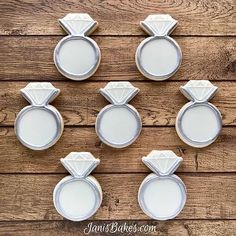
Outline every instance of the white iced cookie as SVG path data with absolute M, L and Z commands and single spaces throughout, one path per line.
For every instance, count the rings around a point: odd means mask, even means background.
M 100 93 L 112 104 L 108 105 L 101 110 L 98 115 L 96 121 L 96 132 L 101 141 L 110 146 L 116 148 L 123 148 L 128 146 L 134 142 L 140 134 L 142 125 L 140 116 L 136 109 L 127 103 L 139 92 L 139 89 L 134 87 L 131 83 L 127 82 L 109 82 L 104 88 L 100 89 Z
M 46 149 L 50 147 L 56 143 L 60 137 L 63 131 L 64 125 L 63 120 L 58 110 L 54 106 L 48 105 L 60 94 L 60 90 L 55 88 L 51 83 L 41 82 L 33 82 L 35 83 L 30 83 L 23 89 L 21 89 L 21 93 L 24 98 L 31 104 L 20 111 L 16 118 L 15 123 L 15 129 L 16 135 L 20 142 L 25 146 L 31 149 L 36 150 L 42 150 Z
M 152 37 L 149 37 L 142 41 L 138 47 L 136 53 L 136 64 L 140 72 L 146 77 L 152 80 L 161 81 L 167 79 L 177 72 L 180 66 L 182 59 L 182 54 L 181 50 L 179 46 L 175 40 L 168 36 L 175 28 L 178 22 L 169 15 L 163 14 L 158 14 L 156 15 L 149 15 L 145 20 L 140 22 L 140 25 L 144 31 L 148 33 Z
M 62 27 L 69 35 L 63 38 L 57 45 L 54 51 L 54 62 L 59 72 L 66 77 L 70 79 L 79 81 L 84 80 L 92 76 L 96 71 L 100 63 L 101 55 L 100 50 L 96 42 L 92 39 L 86 36 L 93 32 L 97 27 L 98 23 L 91 18 L 88 14 L 81 14 L 69 13 L 64 18 L 59 20 L 59 22 Z
M 215 94 L 217 92 L 218 88 L 212 84 L 207 80 L 191 80 L 184 86 L 180 87 L 180 90 L 185 97 L 187 97 L 190 101 L 182 107 L 177 116 L 176 121 L 176 130 L 179 136 L 183 141 L 189 145 L 194 147 L 201 148 L 205 147 L 209 145 L 215 141 L 219 135 L 222 128 L 222 118 L 220 113 L 218 109 L 212 104 L 208 102 Z
M 100 160 L 95 158 L 91 153 L 87 152 L 71 152 L 69 155 L 61 159 L 61 163 L 67 170 L 71 175 L 63 178 L 55 187 L 53 194 L 53 199 L 54 205 L 58 213 L 67 219 L 73 221 L 82 221 L 87 219 L 94 215 L 100 206 L 102 201 L 102 191 L 101 187 L 99 183 L 93 176 L 89 175 L 96 167 L 100 162 Z
M 143 181 L 140 186 L 138 194 L 138 201 L 141 208 L 145 214 L 154 219 L 159 220 L 166 220 L 174 218 L 181 212 L 185 204 L 186 200 L 186 188 L 182 180 L 177 176 L 173 174 L 182 162 L 182 158 L 177 156 L 171 151 L 153 151 L 147 156 L 142 158 L 143 163 L 150 169 L 154 172 L 148 175 Z

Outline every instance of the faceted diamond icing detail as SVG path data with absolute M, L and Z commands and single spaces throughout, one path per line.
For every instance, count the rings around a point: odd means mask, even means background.
M 71 34 L 82 34 L 87 32 L 91 33 L 96 27 L 97 26 L 97 22 L 93 20 L 90 16 L 91 15 L 85 14 L 73 13 L 69 13 L 63 18 L 59 20 L 59 21 L 63 28 Z
M 206 80 L 190 80 L 189 82 L 180 88 L 180 89 L 184 96 L 191 100 L 205 102 L 203 101 L 207 101 L 212 97 L 213 97 L 216 92 L 217 92 L 218 88 L 211 83 L 210 81 Z
M 70 154 L 60 160 L 62 164 L 72 176 L 77 177 L 85 177 L 89 175 L 96 167 L 100 162 L 100 160 L 95 158 L 91 153 L 87 152 L 71 152 Z
M 144 21 L 140 22 L 141 25 L 144 29 L 146 31 L 149 33 L 153 33 L 155 35 L 162 36 L 169 35 L 173 29 L 174 29 L 177 24 L 177 21 L 167 14 L 157 14 L 155 15 L 149 15 Z
M 55 99 L 55 98 L 60 92 L 60 90 L 55 88 L 51 83 L 43 82 L 31 82 L 33 83 L 29 83 L 25 88 L 21 89 L 21 92 L 24 97 L 31 103 L 35 105 L 44 105 L 50 102 Z
M 157 174 L 162 175 L 169 175 L 173 173 L 178 167 L 182 161 L 183 160 L 182 158 L 177 156 L 174 152 L 170 151 L 158 151 L 154 150 L 147 156 L 142 158 L 142 160 L 148 168 L 149 168 Z
M 110 82 L 102 89 L 100 89 L 101 94 L 103 94 L 111 103 L 116 104 L 121 104 L 126 103 L 132 99 L 139 91 L 139 89 L 135 87 L 129 82 Z
M 63 19 L 63 20 L 68 21 L 81 21 L 88 22 L 92 22 L 94 21 L 90 15 L 85 13 L 70 13 L 66 15 Z

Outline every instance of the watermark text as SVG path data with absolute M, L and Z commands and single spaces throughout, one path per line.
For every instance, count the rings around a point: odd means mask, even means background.
M 103 233 L 118 234 L 116 233 L 123 234 L 130 234 L 141 233 L 146 234 L 154 232 L 157 232 L 157 227 L 156 225 L 138 224 L 134 223 L 118 222 L 114 222 L 116 221 L 109 223 L 104 223 L 90 222 L 84 229 L 84 233 L 85 235 L 89 235 L 91 233 Z

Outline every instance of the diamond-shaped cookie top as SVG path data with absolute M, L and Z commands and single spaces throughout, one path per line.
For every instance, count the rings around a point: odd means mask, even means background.
M 163 151 L 159 151 L 153 150 L 152 152 L 148 154 L 148 156 L 142 158 L 142 160 L 146 166 L 159 175 L 171 175 L 178 167 L 182 161 L 183 160 L 182 158 L 177 156 L 174 152 L 165 150 Z
M 96 29 L 98 23 L 92 19 L 90 15 L 89 14 L 81 13 L 69 13 L 63 18 L 59 20 L 59 22 L 64 29 L 69 33 L 73 35 L 79 35 L 83 34 L 87 35 L 91 33 L 92 33 L 92 31 Z
M 206 80 L 190 80 L 190 81 L 180 88 L 180 90 L 183 94 L 185 96 L 190 100 L 198 101 L 202 102 L 207 101 L 214 96 L 218 89 L 218 87 L 214 86 L 210 81 Z
M 45 82 L 30 82 L 25 88 L 21 89 L 21 92 L 22 94 L 28 101 L 34 105 L 44 105 L 50 102 L 56 98 L 56 97 L 60 92 L 60 90 L 55 88 L 51 83 Z
M 177 25 L 177 21 L 167 14 L 157 14 L 153 15 L 149 15 L 145 20 L 140 22 L 141 27 L 148 33 L 152 35 L 163 36 L 169 35 Z
M 72 176 L 77 177 L 83 178 L 89 175 L 96 167 L 100 162 L 100 160 L 95 158 L 90 152 L 72 152 L 65 157 L 66 158 L 61 158 L 60 160 L 62 164 Z
M 135 87 L 129 82 L 109 82 L 104 88 L 100 89 L 100 93 L 109 101 L 114 104 L 121 104 L 128 103 L 139 91 L 139 89 Z

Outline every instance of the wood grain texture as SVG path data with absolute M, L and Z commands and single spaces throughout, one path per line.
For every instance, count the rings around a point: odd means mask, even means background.
M 236 154 L 236 127 L 223 129 L 221 134 L 217 141 L 207 148 L 201 149 L 194 149 L 183 143 L 178 137 L 174 128 L 144 128 L 140 136 L 135 143 L 128 148 L 120 150 L 113 149 L 101 143 L 95 133 L 94 128 L 66 128 L 61 138 L 55 146 L 47 150 L 38 152 L 30 150 L 21 145 L 16 138 L 13 128 L 0 128 L 0 143 L 1 157 L 4 161 L 4 165 L 0 165 L 0 173 L 67 173 L 58 160 L 64 157 L 73 151 L 89 151 L 97 157 L 101 159 L 101 163 L 94 172 L 101 173 L 121 173 L 150 172 L 141 161 L 141 158 L 149 153 L 152 149 L 161 150 L 172 150 L 178 155 L 182 156 L 184 160 L 178 171 L 181 172 L 236 172 L 236 166 L 235 158 Z
M 153 82 L 149 83 L 136 82 L 132 84 L 140 89 L 140 93 L 130 102 L 139 112 L 142 118 L 142 122 L 144 126 L 173 126 L 175 123 L 176 116 L 181 107 L 189 101 L 179 92 L 179 87 L 185 84 L 186 80 L 181 82 L 161 82 L 157 83 Z M 98 83 L 85 82 L 77 83 L 67 81 L 69 82 L 53 83 L 54 86 L 61 89 L 61 93 L 52 104 L 59 110 L 63 117 L 65 125 L 94 125 L 98 112 L 105 106 L 109 104 L 102 95 L 99 94 L 99 89 L 105 86 L 106 82 Z M 17 114 L 22 108 L 28 105 L 25 99 L 20 94 L 20 89 L 25 87 L 29 82 L 5 82 L 1 84 L 0 97 L 0 125 L 13 125 Z M 230 82 L 225 83 L 221 82 L 214 82 L 214 85 L 219 86 L 219 91 L 217 94 L 211 101 L 221 111 L 224 125 L 236 125 L 236 83 Z
M 180 22 L 174 34 L 179 35 L 236 35 L 235 18 L 235 0 L 216 1 L 194 0 L 172 0 L 162 1 L 134 0 L 130 1 L 126 0 L 122 1 L 111 0 L 105 1 L 86 1 L 68 0 L 64 1 L 60 0 L 46 1 L 48 0 L 30 1 L 25 1 L 9 0 L 0 2 L 0 22 L 1 20 L 0 34 L 7 35 L 47 35 L 64 34 L 57 23 L 58 19 L 64 17 L 66 13 L 75 12 L 83 12 L 91 14 L 92 17 L 99 22 L 99 28 L 95 33 L 101 35 L 138 35 L 143 34 L 139 26 L 139 22 L 145 19 L 149 14 L 158 13 L 164 13 L 169 14 Z
M 34 36 L 28 37 L 6 37 L 0 37 L 0 61 L 2 61 L 0 69 L 0 80 L 38 80 L 42 81 L 53 80 L 63 80 L 68 81 L 68 79 L 62 76 L 56 69 L 53 62 L 53 50 L 61 37 L 52 36 L 38 37 Z M 236 79 L 236 40 L 232 37 L 174 37 L 181 47 L 183 54 L 183 61 L 179 71 L 168 81 L 198 79 L 221 80 L 227 81 Z M 140 74 L 135 63 L 135 54 L 137 46 L 145 37 L 93 37 L 101 49 L 102 59 L 99 68 L 93 77 L 87 81 L 122 80 L 128 80 L 132 81 L 137 80 L 150 81 Z
M 141 227 L 140 230 L 144 229 L 145 232 L 139 232 L 135 232 L 135 236 L 151 235 L 160 236 L 176 236 L 176 232 L 178 232 L 178 236 L 207 236 L 211 235 L 218 236 L 230 236 L 234 235 L 235 231 L 236 224 L 236 220 L 216 220 L 212 221 L 208 220 L 179 220 L 163 222 L 153 221 L 148 220 L 146 221 L 130 221 L 91 221 L 79 222 L 75 223 L 67 221 L 55 221 L 23 222 L 0 222 L 0 235 L 3 236 L 9 235 L 16 236 L 28 235 L 47 236 L 84 236 L 88 231 L 90 236 L 104 236 L 106 233 L 99 231 L 98 227 L 103 227 L 105 224 L 110 225 L 110 234 L 117 236 L 120 236 L 123 231 L 122 236 L 123 235 L 132 235 L 132 233 L 128 234 L 129 230 L 125 231 L 125 225 L 136 227 L 138 228 Z M 90 225 L 91 224 L 94 230 L 93 233 L 89 231 Z M 119 232 L 115 230 L 119 227 L 124 230 Z M 107 232 L 106 235 L 110 235 Z M 97 229 L 95 232 L 95 228 Z
M 154 0 L 108 0 L 104 1 L 80 0 L 8 0 L 0 2 L 0 154 L 2 162 L 0 166 L 0 236 L 15 235 L 36 236 L 84 235 L 83 229 L 90 223 L 101 225 L 117 222 L 123 224 L 151 225 L 157 227 L 157 231 L 146 235 L 164 236 L 168 235 L 193 236 L 233 236 L 236 230 L 236 160 L 236 75 L 236 2 L 232 0 Z M 172 150 L 178 155 L 183 157 L 183 162 L 177 172 L 187 186 L 187 204 L 177 219 L 164 222 L 150 220 L 140 209 L 137 202 L 138 187 L 146 175 L 150 172 L 141 161 L 141 157 L 148 154 L 152 149 L 163 150 Z M 100 182 L 103 189 L 104 198 L 101 207 L 95 216 L 88 221 L 75 223 L 64 220 L 55 210 L 52 199 L 52 192 L 57 182 L 63 178 L 67 173 L 58 160 L 72 151 L 91 151 L 102 163 L 94 170 L 94 175 Z M 21 96 L 19 92 L 30 81 L 44 81 L 53 82 L 54 86 L 61 89 L 61 95 L 52 103 L 61 113 L 65 122 L 65 129 L 61 138 L 56 145 L 47 150 L 36 152 L 28 149 L 21 145 L 15 137 L 13 125 L 17 113 L 28 104 Z M 100 25 L 91 37 L 98 43 L 102 53 L 101 65 L 93 77 L 84 82 L 76 83 L 65 78 L 56 69 L 53 62 L 53 51 L 58 41 L 67 34 L 59 26 L 58 19 L 71 12 L 80 12 L 89 13 Z M 218 107 L 222 114 L 224 127 L 221 134 L 215 143 L 204 149 L 190 148 L 179 139 L 173 126 L 178 111 L 188 101 L 179 91 L 179 87 L 191 79 L 195 80 L 204 79 L 210 80 L 219 88 L 219 92 L 211 102 Z M 99 88 L 104 87 L 108 81 L 131 81 L 133 85 L 141 89 L 140 93 L 130 102 L 140 113 L 144 126 L 141 134 L 137 141 L 127 149 L 115 150 L 100 142 L 94 131 L 94 125 L 97 114 L 108 103 L 98 92 Z M 148 36 L 139 26 L 139 22 L 155 12 L 169 14 L 180 22 L 172 34 L 174 39 L 179 43 L 183 53 L 183 62 L 178 72 L 166 82 L 156 83 L 144 78 L 137 69 L 134 58 L 136 49 L 140 42 Z M 143 233 L 121 234 L 143 236 Z M 92 235 L 122 235 L 97 233 Z
M 56 211 L 53 205 L 52 197 L 52 193 L 55 186 L 65 175 L 28 175 L 23 174 L 19 175 L 0 175 L 0 184 L 1 188 L 0 195 L 0 221 L 25 220 L 57 220 L 62 218 Z M 184 209 L 177 218 L 180 219 L 236 219 L 236 199 L 234 194 L 236 185 L 236 175 L 232 174 L 228 175 L 224 174 L 179 174 L 180 177 L 186 185 L 188 192 L 188 198 Z M 146 175 L 140 174 L 98 174 L 94 175 L 101 184 L 103 191 L 103 202 L 96 215 L 93 216 L 92 219 L 103 220 L 120 220 L 125 219 L 140 220 L 149 218 L 140 210 L 137 201 L 137 194 L 139 186 Z M 129 192 L 124 190 L 129 188 Z

